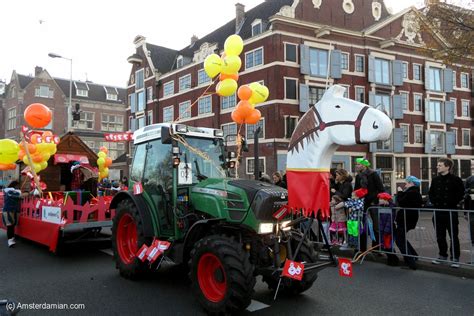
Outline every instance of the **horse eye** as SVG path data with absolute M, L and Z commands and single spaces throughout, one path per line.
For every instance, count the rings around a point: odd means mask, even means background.
M 336 108 L 340 108 L 340 106 L 338 105 L 335 106 Z

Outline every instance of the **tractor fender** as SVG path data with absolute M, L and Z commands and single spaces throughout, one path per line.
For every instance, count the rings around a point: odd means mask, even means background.
M 153 226 L 151 211 L 142 195 L 134 195 L 127 191 L 121 191 L 114 196 L 110 205 L 110 209 L 116 209 L 119 203 L 125 200 L 130 200 L 136 207 L 138 211 L 142 221 L 144 229 L 144 233 L 145 237 L 153 237 L 156 235 Z
M 210 219 L 206 219 L 195 222 L 191 227 L 186 234 L 184 241 L 183 258 L 183 262 L 187 262 L 189 254 L 193 247 L 195 242 L 203 236 L 208 232 L 207 228 L 212 225 L 220 222 L 224 220 L 223 218 L 212 218 Z

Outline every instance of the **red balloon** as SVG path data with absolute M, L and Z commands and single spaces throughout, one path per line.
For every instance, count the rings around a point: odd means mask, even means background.
M 254 124 L 258 123 L 261 117 L 261 113 L 258 109 L 254 109 L 249 116 L 246 117 L 245 122 L 245 123 L 250 124 Z
M 42 128 L 46 126 L 51 122 L 52 114 L 49 108 L 44 105 L 40 103 L 32 103 L 25 109 L 24 116 L 25 121 L 33 128 Z

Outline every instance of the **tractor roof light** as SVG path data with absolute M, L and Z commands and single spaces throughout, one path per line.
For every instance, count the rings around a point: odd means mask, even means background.
M 180 151 L 179 152 L 179 147 L 175 146 L 173 146 L 172 149 L 172 153 L 176 155 L 179 155 Z
M 177 124 L 175 128 L 177 132 L 182 133 L 187 133 L 188 131 L 188 129 L 186 125 L 178 124 Z
M 224 132 L 221 130 L 214 130 L 214 136 L 219 137 L 224 137 Z

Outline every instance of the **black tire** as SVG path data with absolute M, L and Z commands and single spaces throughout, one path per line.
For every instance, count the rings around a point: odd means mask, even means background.
M 128 279 L 136 279 L 144 275 L 149 269 L 146 263 L 142 263 L 137 257 L 127 259 L 123 259 L 118 248 L 120 245 L 118 239 L 120 237 L 118 232 L 119 226 L 124 224 L 121 218 L 132 219 L 136 227 L 136 248 L 137 252 L 144 243 L 149 244 L 149 240 L 144 235 L 143 223 L 136 207 L 130 200 L 124 200 L 119 203 L 116 209 L 116 214 L 113 220 L 112 231 L 112 248 L 117 269 L 119 270 L 120 275 Z M 135 247 L 132 243 L 128 248 L 132 251 Z
M 242 245 L 238 243 L 229 237 L 217 235 L 214 235 L 205 237 L 197 242 L 191 253 L 191 257 L 189 262 L 191 285 L 194 293 L 200 303 L 208 313 L 215 314 L 224 314 L 233 313 L 245 309 L 250 303 L 256 281 L 254 274 L 254 267 L 250 262 L 248 253 L 244 251 Z M 206 287 L 209 283 L 218 284 L 219 289 L 217 291 L 216 298 L 212 299 L 216 287 L 212 287 L 206 291 Z M 210 268 L 209 259 L 212 263 L 216 263 L 219 267 L 214 269 Z M 224 278 L 224 282 L 221 282 L 220 278 Z
M 312 271 L 306 272 L 305 270 L 303 277 L 301 281 L 293 280 L 287 277 L 283 277 L 281 282 L 279 291 L 281 291 L 289 295 L 296 295 L 301 293 L 309 289 L 317 279 L 317 271 Z M 314 249 L 311 242 L 306 238 L 303 242 L 300 249 L 298 254 L 294 260 L 298 262 L 315 263 L 318 261 L 318 253 Z M 269 289 L 276 290 L 280 278 L 279 274 L 275 276 L 263 276 L 262 280 L 268 284 Z M 294 234 L 291 244 L 293 251 L 295 251 L 298 244 L 302 237 Z

